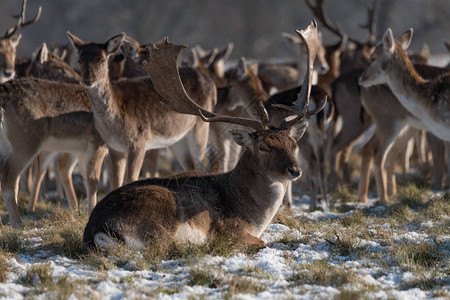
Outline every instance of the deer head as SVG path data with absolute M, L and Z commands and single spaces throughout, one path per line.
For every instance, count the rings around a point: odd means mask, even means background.
M 9 80 L 14 78 L 15 74 L 16 49 L 21 39 L 21 35 L 13 36 L 18 30 L 34 23 L 39 19 L 43 8 L 39 7 L 37 15 L 31 20 L 25 23 L 25 16 L 27 0 L 23 0 L 21 13 L 17 16 L 18 20 L 18 24 L 8 29 L 5 34 L 0 40 L 0 83 L 3 83 Z
M 49 52 L 47 45 L 44 42 L 43 45 L 38 51 L 32 61 L 28 72 L 30 76 L 56 81 L 70 83 L 81 83 L 81 79 L 80 75 L 67 64 L 64 60 L 57 56 Z
M 375 85 L 387 83 L 389 79 L 387 75 L 386 70 L 391 67 L 391 62 L 400 59 L 408 61 L 411 69 L 413 69 L 413 67 L 407 56 L 405 51 L 410 44 L 413 32 L 414 30 L 410 29 L 403 33 L 397 41 L 395 40 L 391 29 L 389 28 L 384 34 L 380 43 L 377 45 L 375 50 L 371 57 L 370 63 L 366 70 L 364 71 L 359 80 L 360 85 L 367 87 Z
M 125 32 L 112 37 L 103 44 L 91 43 L 85 43 L 79 38 L 69 32 L 67 32 L 69 39 L 78 51 L 79 55 L 79 61 L 83 83 L 87 87 L 92 88 L 108 78 L 108 58 L 119 49 L 125 37 Z
M 259 101 L 266 102 L 270 97 L 264 89 L 261 81 L 258 76 L 258 65 L 255 63 L 251 64 L 247 64 L 245 58 L 241 58 L 237 63 L 236 67 L 227 71 L 226 77 L 228 82 L 227 97 L 229 103 L 227 103 L 228 107 L 227 109 L 231 111 L 241 107 L 245 109 L 254 103 L 258 103 Z

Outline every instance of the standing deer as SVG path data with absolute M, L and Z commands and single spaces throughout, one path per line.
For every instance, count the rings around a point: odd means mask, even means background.
M 415 116 L 434 134 L 438 137 L 446 141 L 450 141 L 450 73 L 445 74 L 436 78 L 429 80 L 422 78 L 414 68 L 404 49 L 409 45 L 412 35 L 413 29 L 408 30 L 409 36 L 400 42 L 394 40 L 392 30 L 388 29 L 384 34 L 381 42 L 377 47 L 371 58 L 371 63 L 361 76 L 359 81 L 362 86 L 367 87 L 379 84 L 387 84 L 399 101 L 411 114 Z
M 368 63 L 368 49 L 372 48 L 375 44 L 376 13 L 378 9 L 378 2 L 374 1 L 373 9 L 369 11 L 369 22 L 370 36 L 367 43 L 360 42 L 354 38 L 349 37 L 349 42 L 356 44 L 356 50 L 350 55 L 344 54 L 341 68 L 342 74 L 333 84 L 333 98 L 335 102 L 339 118 L 342 122 L 342 128 L 334 140 L 331 150 L 330 158 L 333 164 L 337 152 L 341 151 L 340 169 L 344 171 L 344 177 L 347 182 L 350 178 L 346 161 L 352 146 L 369 126 L 372 120 L 376 125 L 376 133 L 369 143 L 364 146 L 362 154 L 362 163 L 358 194 L 361 201 L 367 201 L 367 195 L 370 165 L 372 158 L 375 158 L 375 174 L 378 194 L 382 202 L 387 202 L 387 195 L 395 193 L 395 177 L 393 171 L 393 164 L 391 160 L 402 147 L 401 141 L 394 143 L 395 139 L 401 133 L 410 133 L 406 126 L 411 125 L 415 128 L 424 128 L 424 126 L 398 103 L 392 101 L 398 101 L 385 85 L 381 85 L 367 89 L 359 86 L 358 79 Z M 341 38 L 345 36 L 338 26 L 332 25 L 324 9 L 324 0 L 318 0 L 315 6 L 307 1 L 313 12 L 329 30 L 333 32 Z M 415 65 L 419 70 L 421 75 L 431 79 L 443 71 L 432 67 Z M 442 170 L 442 164 L 433 163 L 433 186 L 440 186 Z M 409 55 L 415 63 L 423 63 L 429 56 L 426 46 L 421 52 Z M 439 151 L 439 141 L 433 139 L 431 148 L 434 161 L 440 161 L 442 155 Z M 330 181 L 335 182 L 335 172 Z M 392 167 L 385 168 L 385 164 Z M 405 139 L 405 134 L 400 135 Z
M 39 79 L 26 78 L 7 82 L 0 86 L 0 104 L 4 111 L 2 118 L 2 127 L 0 131 L 1 140 L 4 141 L 0 150 L 0 179 L 3 197 L 6 203 L 12 227 L 22 226 L 17 207 L 18 180 L 21 173 L 30 163 L 36 155 L 42 151 L 82 153 L 85 157 L 83 166 L 89 206 L 91 210 L 96 202 L 96 192 L 101 166 L 106 150 L 104 143 L 94 126 L 93 117 L 85 88 L 80 85 L 62 83 Z M 71 209 L 77 209 L 77 203 L 68 203 Z
M 154 88 L 151 77 L 142 77 L 112 82 L 109 77 L 108 57 L 119 49 L 125 36 L 123 33 L 113 37 L 104 43 L 85 43 L 80 39 L 68 32 L 68 37 L 78 51 L 83 82 L 87 89 L 95 118 L 96 126 L 108 146 L 109 154 L 122 162 L 121 170 L 116 174 L 121 174 L 126 162 L 126 184 L 137 180 L 141 169 L 146 150 L 162 148 L 170 146 L 181 165 L 186 169 L 195 169 L 191 157 L 195 157 L 194 161 L 199 162 L 203 157 L 207 143 L 209 126 L 196 116 L 178 113 L 164 104 L 164 99 Z M 181 75 L 188 92 L 200 106 L 211 111 L 216 101 L 216 88 L 212 80 L 197 70 L 190 68 L 181 68 Z M 177 144 L 186 135 L 190 136 L 188 144 L 191 154 L 187 157 L 184 151 L 187 144 L 183 141 Z M 123 184 L 122 178 L 112 178 L 112 184 L 115 189 Z
M 82 175 L 85 180 L 86 188 L 88 195 L 90 190 L 86 184 L 90 184 L 86 177 L 85 164 L 86 153 L 64 153 L 43 151 L 39 154 L 32 165 L 34 178 L 31 190 L 28 209 L 32 211 L 35 210 L 40 188 L 48 167 L 56 158 L 56 168 L 69 204 L 72 209 L 76 209 L 78 203 L 72 180 L 72 173 L 79 160 L 81 163 Z M 50 53 L 45 43 L 37 52 L 35 56 L 32 60 L 27 73 L 30 76 L 38 78 L 61 82 L 81 84 L 81 76 L 75 71 L 63 60 L 59 57 Z M 91 127 L 94 125 L 86 123 L 78 126 Z M 78 128 L 77 131 L 83 131 L 83 128 Z
M 14 35 L 18 30 L 34 23 L 39 20 L 42 10 L 40 6 L 36 15 L 32 20 L 25 22 L 25 17 L 27 0 L 23 0 L 21 13 L 19 15 L 18 20 L 18 24 L 8 29 L 3 37 L 0 38 L 0 83 L 3 83 L 14 78 L 16 74 L 16 50 L 22 36 L 20 34 L 16 36 Z M 23 67 L 20 69 L 24 69 Z
M 267 126 L 268 118 L 267 113 L 262 113 L 262 121 L 257 120 L 216 115 L 201 108 L 186 94 L 177 70 L 177 60 L 184 47 L 166 43 L 160 48 L 153 47 L 149 49 L 150 60 L 147 70 L 152 77 L 155 87 L 163 96 L 168 105 L 178 104 L 185 113 L 200 115 L 205 122 L 229 122 L 254 128 L 255 132 L 236 130 L 231 133 L 235 141 L 245 148 L 244 152 L 236 167 L 231 172 L 214 175 L 182 174 L 164 179 L 151 179 L 135 182 L 117 189 L 105 197 L 95 208 L 84 231 L 84 243 L 89 247 L 99 246 L 106 247 L 116 244 L 118 239 L 131 247 L 139 249 L 150 243 L 155 242 L 165 234 L 179 242 L 199 244 L 204 243 L 214 232 L 221 232 L 248 246 L 264 247 L 264 243 L 259 237 L 270 222 L 281 204 L 287 183 L 298 178 L 301 174 L 295 155 L 296 140 L 302 137 L 307 125 L 302 119 L 318 111 L 308 112 L 311 76 L 305 77 L 305 83 L 296 103 L 297 114 L 294 118 L 286 119 L 276 128 Z M 317 42 L 317 30 L 314 23 L 305 30 L 299 32 L 311 49 L 308 64 L 314 59 Z

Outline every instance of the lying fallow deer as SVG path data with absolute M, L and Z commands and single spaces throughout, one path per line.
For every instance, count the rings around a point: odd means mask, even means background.
M 114 245 L 119 240 L 134 248 L 141 248 L 148 244 L 156 241 L 165 234 L 177 241 L 198 244 L 204 243 L 214 232 L 220 232 L 236 239 L 245 245 L 261 247 L 265 244 L 259 237 L 272 219 L 281 204 L 287 183 L 298 178 L 301 174 L 295 155 L 297 147 L 296 140 L 302 136 L 306 128 L 303 118 L 318 111 L 308 113 L 310 86 L 310 78 L 305 79 L 305 83 L 296 103 L 297 117 L 283 120 L 279 127 L 267 127 L 268 118 L 267 113 L 263 113 L 262 121 L 249 119 L 215 115 L 201 108 L 192 101 L 186 93 L 177 72 L 177 60 L 184 46 L 165 44 L 161 49 L 149 48 L 150 61 L 147 69 L 150 74 L 168 74 L 153 81 L 156 89 L 161 93 L 166 101 L 172 105 L 178 102 L 179 109 L 186 113 L 200 115 L 206 122 L 213 121 L 233 123 L 250 127 L 257 131 L 250 133 L 244 130 L 236 130 L 231 133 L 235 141 L 246 149 L 236 167 L 231 172 L 214 175 L 182 174 L 164 179 L 151 179 L 135 182 L 120 188 L 107 195 L 95 208 L 84 231 L 84 243 L 90 247 L 98 246 L 107 247 Z M 316 23 L 299 33 L 312 48 L 317 44 Z M 314 59 L 315 50 L 311 49 L 309 63 Z M 208 118 L 202 114 L 207 114 L 212 117 Z

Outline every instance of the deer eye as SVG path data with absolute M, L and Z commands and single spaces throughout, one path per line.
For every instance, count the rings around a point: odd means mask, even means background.
M 269 149 L 266 147 L 262 145 L 260 145 L 259 148 L 260 151 L 265 152 L 269 152 Z

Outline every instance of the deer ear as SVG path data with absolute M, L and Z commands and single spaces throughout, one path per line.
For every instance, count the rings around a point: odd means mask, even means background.
M 186 59 L 186 65 L 191 67 L 194 68 L 198 68 L 200 64 L 199 58 L 196 50 L 195 49 L 195 48 L 190 49 L 190 50 Z
M 392 31 L 389 27 L 384 34 L 382 38 L 382 44 L 384 49 L 391 53 L 394 53 L 395 47 L 395 40 L 394 40 Z
M 125 41 L 122 44 L 121 48 L 125 56 L 131 58 L 135 58 L 137 53 L 137 49 L 135 45 L 132 44 Z
M 259 67 L 258 69 L 258 64 L 254 63 L 247 66 L 248 71 L 252 73 L 253 74 L 257 75 L 258 73 Z
M 283 40 L 289 45 L 293 45 L 296 46 L 302 43 L 301 39 L 297 36 L 290 33 L 284 32 L 283 31 L 282 36 Z
M 410 28 L 402 34 L 398 39 L 398 42 L 401 44 L 402 48 L 406 50 L 409 46 L 411 42 L 413 34 L 413 30 L 414 29 Z
M 309 121 L 303 121 L 293 126 L 290 130 L 290 136 L 297 141 L 301 139 L 306 131 L 306 129 L 309 123 L 307 122 Z
M 425 57 L 428 58 L 430 57 L 430 50 L 429 46 L 425 43 L 424 42 L 423 47 L 420 53 L 420 54 Z
M 234 44 L 232 43 L 228 43 L 227 47 L 223 49 L 217 53 L 214 59 L 214 63 L 215 62 L 219 60 L 224 61 L 224 62 L 228 60 L 233 50 L 234 46 Z
M 112 37 L 105 43 L 108 54 L 112 54 L 116 52 L 120 47 L 126 35 L 124 34 L 126 33 L 122 33 Z
M 43 44 L 38 54 L 38 60 L 40 64 L 44 64 L 47 60 L 48 62 L 48 49 L 46 43 L 43 43 Z
M 239 80 L 242 80 L 246 78 L 247 74 L 247 67 L 245 58 L 242 57 L 238 62 L 237 67 L 236 74 Z
M 77 49 L 85 43 L 81 40 L 81 39 L 67 31 L 67 33 L 69 40 L 76 49 L 77 47 Z
M 249 133 L 244 130 L 233 130 L 229 132 L 235 142 L 239 145 L 243 147 L 250 147 L 253 143 L 252 139 Z
M 17 47 L 21 39 L 22 35 L 20 33 L 19 35 L 11 37 L 10 40 L 11 46 L 15 48 L 16 47 Z

